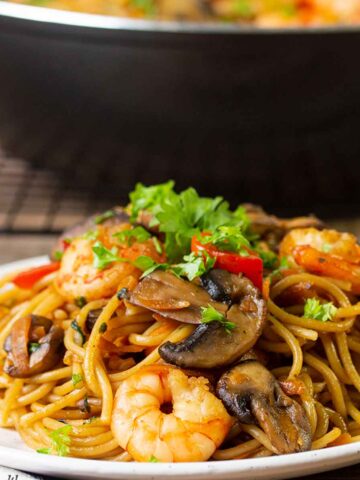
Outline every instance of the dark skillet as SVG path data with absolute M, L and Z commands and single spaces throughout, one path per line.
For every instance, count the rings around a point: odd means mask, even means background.
M 152 182 L 175 176 L 182 185 L 194 184 L 205 193 L 226 192 L 226 197 L 259 201 L 271 206 L 315 209 L 317 203 L 355 203 L 360 166 L 360 138 L 358 134 L 360 113 L 360 65 L 356 57 L 360 49 L 360 28 L 341 27 L 312 29 L 261 30 L 220 24 L 164 23 L 70 13 L 0 2 L 0 143 L 33 161 L 65 169 L 87 168 L 101 168 L 109 184 L 122 185 L 126 191 L 136 179 Z

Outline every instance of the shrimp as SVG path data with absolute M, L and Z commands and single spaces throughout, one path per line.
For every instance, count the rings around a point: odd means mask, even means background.
M 114 436 L 122 447 L 137 461 L 146 462 L 153 457 L 162 462 L 185 462 L 204 461 L 209 459 L 225 438 L 231 427 L 233 422 L 222 403 L 214 394 L 209 391 L 208 380 L 202 377 L 188 377 L 181 370 L 164 365 L 154 365 L 143 369 L 126 379 L 120 384 L 115 397 L 111 428 Z
M 123 223 L 113 226 L 98 225 L 91 235 L 85 235 L 72 239 L 71 243 L 64 253 L 61 262 L 61 266 L 57 277 L 55 281 L 55 285 L 60 294 L 70 302 L 79 297 L 84 297 L 89 301 L 114 295 L 120 283 L 127 277 L 131 275 L 139 277 L 141 273 L 131 262 L 140 256 L 145 255 L 160 263 L 165 259 L 157 253 L 155 245 L 151 239 L 141 243 L 136 243 L 127 247 L 119 245 L 114 235 L 120 231 L 132 228 L 129 224 Z M 93 248 L 96 242 L 100 242 L 108 250 L 115 248 L 112 252 L 116 252 L 116 257 L 127 258 L 129 262 L 112 261 L 105 269 L 99 269 L 94 266 L 94 255 Z
M 295 262 L 309 272 L 350 282 L 351 286 L 351 291 L 356 294 L 360 294 L 360 248 L 354 235 L 347 233 L 341 233 L 334 230 L 324 230 L 320 231 L 314 228 L 297 229 L 290 232 L 286 235 L 280 245 L 280 256 L 291 257 L 295 260 Z

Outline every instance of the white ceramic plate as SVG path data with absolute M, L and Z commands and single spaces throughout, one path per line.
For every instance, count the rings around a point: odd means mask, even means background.
M 263 479 L 273 480 L 277 479 L 299 477 L 314 473 L 322 472 L 354 464 L 360 461 L 360 442 L 321 450 L 266 458 L 213 462 L 173 464 L 149 463 L 121 463 L 50 456 L 39 454 L 27 448 L 22 442 L 16 432 L 0 428 L 0 464 L 6 467 L 11 467 L 34 473 L 51 475 L 56 477 L 80 479 L 125 480 L 170 480 L 170 478 L 178 480 L 188 480 L 190 475 L 193 480 L 213 480 L 244 479 L 248 480 Z M 38 265 L 47 261 L 47 257 L 37 257 L 5 265 L 0 268 L 0 276 L 9 271 Z

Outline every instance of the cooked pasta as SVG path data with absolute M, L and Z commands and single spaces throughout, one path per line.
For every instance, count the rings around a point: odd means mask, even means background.
M 360 438 L 360 330 L 358 320 L 360 312 L 360 247 L 353 235 L 325 229 L 315 217 L 282 220 L 248 204 L 232 212 L 222 198 L 201 198 L 192 188 L 177 194 L 171 182 L 151 187 L 137 186 L 126 209 L 118 207 L 88 220 L 60 237 L 49 264 L 7 275 L 0 282 L 0 356 L 2 360 L 0 379 L 0 426 L 15 429 L 26 444 L 40 453 L 113 461 L 178 462 L 254 458 L 324 448 L 356 441 Z

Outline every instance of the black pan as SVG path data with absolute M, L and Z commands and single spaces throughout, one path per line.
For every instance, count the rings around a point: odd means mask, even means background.
M 113 188 L 126 189 L 136 180 L 151 182 L 173 177 L 183 186 L 193 183 L 205 193 L 227 191 L 230 198 L 258 201 L 283 210 L 317 210 L 323 205 L 332 210 L 345 208 L 354 210 L 359 203 L 357 191 L 360 178 L 360 64 L 360 27 L 265 30 L 227 25 L 140 21 L 72 13 L 0 2 L 0 143 L 10 151 L 41 165 L 49 165 L 68 175 L 75 184 L 97 182 L 101 193 Z

